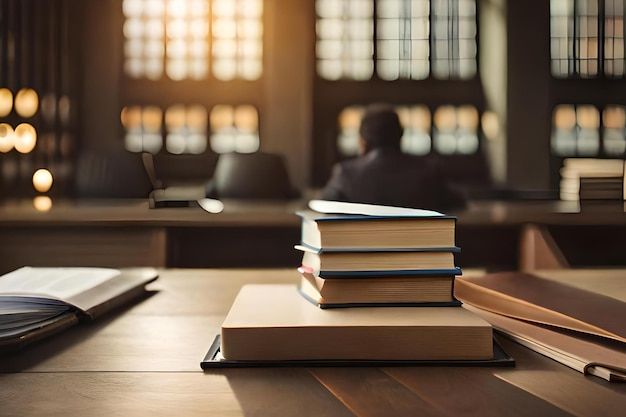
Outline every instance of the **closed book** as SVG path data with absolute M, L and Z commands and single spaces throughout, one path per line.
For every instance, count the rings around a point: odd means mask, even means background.
M 221 355 L 228 360 L 274 361 L 279 360 L 411 360 L 494 359 L 492 326 L 477 315 L 461 307 L 435 307 L 421 308 L 409 307 L 320 309 L 299 295 L 296 285 L 282 284 L 249 284 L 242 287 L 221 327 Z
M 457 273 L 454 254 L 460 251 L 459 247 L 447 248 L 396 249 L 366 250 L 331 250 L 317 249 L 302 245 L 296 245 L 295 248 L 303 252 L 302 264 L 314 270 L 320 276 L 338 273 L 358 271 L 364 273 L 386 271 L 435 271 L 440 270 L 446 273 Z
M 305 298 L 321 308 L 338 308 L 360 306 L 378 306 L 383 307 L 404 305 L 420 307 L 435 306 L 458 306 L 462 304 L 453 297 L 454 275 L 431 276 L 427 275 L 407 276 L 394 276 L 336 279 L 325 279 L 299 268 L 301 276 L 298 289 Z
M 301 233 L 301 243 L 309 247 L 320 249 L 346 248 L 350 249 L 417 248 L 428 248 L 455 247 L 455 235 L 456 217 L 441 214 L 435 215 L 385 215 L 335 214 L 321 213 L 310 210 L 296 212 L 302 218 Z
M 602 281 L 593 276 L 588 277 L 584 287 L 571 285 L 566 281 L 561 282 L 529 273 L 519 272 L 497 272 L 478 277 L 459 278 L 455 283 L 455 296 L 464 302 L 485 310 L 510 317 L 540 324 L 601 337 L 626 344 L 626 323 L 623 318 L 626 314 L 626 302 L 620 299 L 614 294 L 604 294 L 599 291 Z M 622 277 L 617 275 L 608 283 L 617 284 L 624 288 Z

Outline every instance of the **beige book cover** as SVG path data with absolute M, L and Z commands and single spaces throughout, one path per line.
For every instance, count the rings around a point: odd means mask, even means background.
M 376 307 L 320 309 L 300 295 L 296 285 L 265 284 L 243 285 L 221 327 L 221 355 L 228 360 L 338 360 L 346 359 L 361 360 L 423 360 L 490 359 L 494 357 L 492 326 L 476 314 L 460 307 Z
M 455 284 L 455 296 L 462 301 L 485 310 L 515 318 L 599 336 L 626 343 L 626 303 L 618 299 L 593 290 L 594 273 L 590 271 L 587 278 L 587 286 L 579 284 L 576 286 L 522 272 L 506 272 L 494 273 L 479 277 L 457 277 Z M 621 279 L 621 275 L 614 278 Z
M 531 349 L 563 364 L 584 374 L 594 375 L 613 382 L 626 382 L 626 350 L 616 343 L 612 344 L 597 338 L 590 337 L 584 338 L 576 334 L 564 332 L 483 310 L 466 304 L 464 307 L 476 313 L 491 323 L 495 329 L 503 333 L 513 340 Z

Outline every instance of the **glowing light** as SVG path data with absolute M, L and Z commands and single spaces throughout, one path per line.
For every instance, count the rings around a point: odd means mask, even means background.
M 13 148 L 14 144 L 14 132 L 12 127 L 9 124 L 3 123 L 0 126 L 0 152 L 4 153 L 8 152 Z
M 40 192 L 45 192 L 49 191 L 53 183 L 53 179 L 52 175 L 48 170 L 44 169 L 38 169 L 33 175 L 32 179 L 35 189 Z
M 37 134 L 35 128 L 31 125 L 27 123 L 22 123 L 15 128 L 14 137 L 14 146 L 17 151 L 25 154 L 31 152 L 34 148 L 36 144 L 37 138 Z
M 38 196 L 33 199 L 33 205 L 35 209 L 39 211 L 46 212 L 50 210 L 52 206 L 52 201 L 50 197 L 46 196 Z
M 13 106 L 13 96 L 10 90 L 6 88 L 0 88 L 0 117 L 4 117 L 10 114 Z
M 18 91 L 15 98 L 15 109 L 18 114 L 19 115 L 26 118 L 32 117 L 37 111 L 39 106 L 39 98 L 34 89 L 25 88 Z

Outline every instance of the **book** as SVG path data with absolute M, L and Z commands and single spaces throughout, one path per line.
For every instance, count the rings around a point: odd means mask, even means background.
M 583 337 L 579 334 L 574 334 L 516 319 L 484 310 L 465 304 L 464 307 L 476 313 L 492 324 L 495 330 L 505 335 L 516 342 L 582 373 L 599 377 L 611 382 L 626 382 L 626 349 L 617 345 L 603 342 L 597 338 L 589 337 Z
M 433 306 L 458 306 L 462 304 L 453 297 L 454 275 L 389 276 L 377 277 L 325 279 L 302 268 L 298 268 L 301 278 L 298 287 L 299 292 L 307 299 L 320 308 L 327 308 L 365 306 L 376 306 L 387 307 L 403 305 L 420 307 Z
M 626 343 L 626 323 L 623 319 L 626 315 L 626 302 L 592 290 L 594 277 L 590 275 L 588 288 L 576 287 L 528 273 L 520 272 L 499 272 L 477 277 L 458 277 L 455 283 L 455 296 L 463 302 L 491 312 L 536 323 L 588 334 L 620 342 Z
M 455 282 L 455 295 L 464 302 L 464 308 L 471 310 L 491 323 L 497 331 L 517 342 L 584 374 L 594 375 L 610 381 L 626 381 L 626 328 L 622 319 L 626 311 L 626 284 L 621 273 L 594 273 L 590 270 L 585 276 L 565 269 L 563 273 L 539 275 L 540 271 L 532 273 L 512 272 L 488 274 L 482 277 L 466 277 Z
M 302 218 L 301 233 L 301 244 L 315 250 L 324 250 L 338 248 L 348 250 L 393 248 L 400 249 L 433 248 L 455 247 L 455 235 L 456 217 L 442 214 L 415 215 L 409 214 L 383 215 L 345 214 L 339 213 L 333 214 L 316 212 L 311 210 L 302 210 L 295 213 Z
M 80 322 L 93 320 L 126 302 L 145 293 L 145 285 L 159 278 L 157 271 L 152 268 L 125 268 L 121 269 L 86 267 L 23 267 L 0 276 L 0 349 L 5 350 L 18 349 L 28 344 L 61 331 Z
M 489 323 L 475 314 L 461 307 L 401 307 L 371 308 L 363 307 L 332 309 L 320 309 L 299 295 L 296 285 L 282 284 L 249 284 L 242 287 L 221 327 L 221 355 L 228 360 L 277 361 L 306 360 L 486 360 L 494 358 L 492 327 Z
M 314 271 L 316 275 L 324 277 L 354 275 L 389 275 L 403 272 L 412 274 L 421 272 L 435 274 L 460 274 L 460 270 L 455 265 L 454 253 L 461 251 L 458 247 L 448 248 L 368 250 L 364 249 L 355 251 L 314 249 L 304 245 L 296 245 L 295 248 L 303 252 L 302 265 Z

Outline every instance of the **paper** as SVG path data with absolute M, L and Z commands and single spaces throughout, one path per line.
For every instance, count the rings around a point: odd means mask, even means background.
M 439 212 L 430 210 L 378 205 L 321 200 L 311 200 L 308 205 L 310 209 L 322 213 L 330 213 L 353 214 L 377 216 L 422 216 L 426 217 L 435 216 L 444 216 L 444 214 Z
M 54 267 L 50 268 L 40 267 L 24 267 L 0 276 L 0 294 L 36 294 L 52 296 L 61 299 L 67 299 L 102 283 L 119 274 L 120 270 L 108 268 Z

